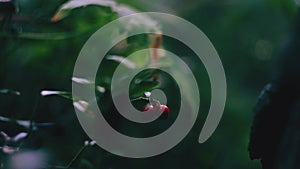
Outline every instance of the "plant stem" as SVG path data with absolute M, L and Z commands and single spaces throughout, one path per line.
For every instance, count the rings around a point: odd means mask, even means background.
M 156 104 L 159 105 L 160 105 L 160 104 L 159 100 L 151 98 L 142 97 L 138 97 L 138 98 L 131 99 L 130 101 L 134 101 L 143 100 L 149 101 L 151 104 L 151 102 Z
M 74 157 L 69 163 L 66 167 L 66 169 L 68 169 L 77 161 L 79 157 L 88 145 L 84 145 L 77 153 Z

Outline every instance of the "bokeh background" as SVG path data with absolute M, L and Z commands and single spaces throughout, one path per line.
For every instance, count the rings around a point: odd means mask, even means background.
M 250 169 L 261 168 L 258 161 L 251 161 L 248 156 L 247 147 L 253 114 L 252 109 L 256 102 L 261 88 L 276 76 L 276 69 L 280 53 L 288 39 L 296 9 L 295 2 L 288 0 L 225 0 L 221 1 L 211 0 L 154 0 L 150 1 L 132 0 L 118 0 L 117 3 L 126 5 L 139 11 L 156 11 L 174 14 L 187 20 L 199 27 L 211 41 L 218 52 L 223 64 L 226 74 L 228 88 L 227 101 L 223 117 L 216 131 L 208 141 L 202 144 L 197 143 L 197 139 L 206 117 L 210 102 L 210 86 L 206 72 L 200 61 L 193 61 L 193 54 L 187 47 L 171 38 L 163 37 L 163 47 L 173 52 L 187 60 L 197 77 L 201 98 L 201 107 L 197 122 L 186 138 L 173 149 L 161 155 L 144 159 L 130 159 L 116 156 L 107 152 L 96 146 L 88 146 L 72 164 L 71 168 L 93 169 L 146 168 L 186 168 L 219 169 L 239 168 Z M 0 35 L 0 89 L 11 89 L 20 91 L 21 95 L 9 94 L 0 94 L 0 116 L 15 119 L 9 122 L 0 120 L 0 130 L 11 136 L 30 131 L 28 126 L 17 125 L 14 120 L 33 120 L 40 123 L 54 123 L 48 127 L 41 127 L 33 132 L 19 145 L 21 152 L 33 152 L 32 158 L 42 158 L 44 168 L 54 168 L 58 166 L 67 166 L 89 138 L 82 129 L 77 119 L 71 100 L 57 96 L 44 97 L 39 94 L 43 90 L 55 90 L 71 92 L 73 68 L 77 57 L 84 43 L 96 29 L 119 17 L 112 9 L 95 5 L 74 9 L 62 20 L 55 22 L 50 21 L 60 6 L 67 1 L 59 0 L 18 0 L 19 12 L 13 20 L 2 25 Z M 140 129 L 131 125 L 126 125 L 114 115 L 107 115 L 113 125 L 120 130 L 139 134 Z M 151 129 L 165 129 L 176 117 L 176 99 L 169 104 L 172 116 L 167 119 L 157 122 Z M 110 101 L 105 100 L 109 97 L 109 91 L 102 94 L 98 104 L 104 107 L 105 112 L 116 112 Z M 148 45 L 148 37 L 139 37 L 130 41 L 141 45 L 122 53 L 128 53 Z M 1 155 L 2 168 L 6 168 L 14 155 L 3 151 Z M 105 75 L 110 75 L 117 63 L 112 61 L 106 61 L 108 66 L 102 70 Z M 168 90 L 170 98 L 178 95 Z M 108 89 L 105 83 L 99 79 L 99 83 Z M 4 22 L 3 17 L 0 22 Z

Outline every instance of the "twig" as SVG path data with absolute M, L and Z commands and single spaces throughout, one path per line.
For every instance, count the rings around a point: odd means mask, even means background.
M 69 168 L 77 161 L 79 157 L 86 148 L 88 145 L 84 145 L 77 153 L 74 157 L 65 168 L 67 169 L 71 169 Z
M 143 97 L 140 97 L 132 99 L 129 101 L 134 101 L 145 100 L 150 102 L 151 105 L 153 103 L 159 106 L 160 105 L 160 101 L 156 99 Z
M 137 98 L 132 99 L 129 101 L 136 101 L 143 100 L 150 101 L 150 99 L 148 98 L 143 97 L 139 97 Z
M 57 166 L 55 165 L 46 167 L 45 169 L 70 169 L 71 166 L 77 161 L 79 157 L 83 152 L 87 146 L 88 146 L 90 145 L 85 145 L 82 147 L 81 148 L 73 158 L 68 164 L 67 166 Z

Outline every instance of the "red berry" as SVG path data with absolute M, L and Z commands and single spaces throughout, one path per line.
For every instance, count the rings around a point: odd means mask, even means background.
M 142 109 L 143 112 L 148 111 L 153 111 L 154 109 L 153 105 L 148 104 L 146 107 L 144 107 L 143 111 Z
M 146 105 L 142 111 L 144 112 L 148 111 L 151 112 L 158 111 L 162 112 L 161 117 L 160 115 L 160 119 L 167 119 L 170 113 L 170 108 L 169 110 L 168 106 L 164 105 L 160 105 L 159 107 L 154 107 L 153 105 L 149 104 L 147 106 Z
M 167 119 L 170 113 L 170 109 L 165 105 L 160 105 L 159 108 L 159 110 L 163 112 L 161 116 L 160 115 L 160 119 Z
M 159 110 L 163 112 L 163 113 L 168 115 L 170 113 L 170 109 L 165 105 L 160 105 L 159 108 Z

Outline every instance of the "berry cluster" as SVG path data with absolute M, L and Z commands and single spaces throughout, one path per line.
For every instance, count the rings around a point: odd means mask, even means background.
M 160 115 L 160 119 L 165 119 L 169 116 L 170 112 L 170 108 L 169 110 L 168 106 L 160 104 L 156 106 L 156 105 L 154 106 L 150 104 L 148 104 L 148 105 L 144 107 L 143 112 L 149 111 L 150 112 L 158 111 L 163 112 L 161 116 Z

